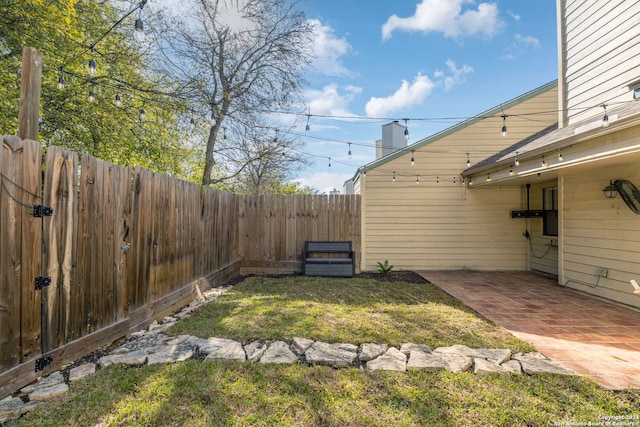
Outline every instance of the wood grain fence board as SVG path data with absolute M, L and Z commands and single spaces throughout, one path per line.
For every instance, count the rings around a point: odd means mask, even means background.
M 44 191 L 44 205 L 53 208 L 53 214 L 45 231 L 44 241 L 48 247 L 48 257 L 43 260 L 45 269 L 51 280 L 51 285 L 42 290 L 43 305 L 46 309 L 42 320 L 43 328 L 42 333 L 43 351 L 46 352 L 72 340 L 71 298 L 74 269 L 73 269 L 75 250 L 77 212 L 78 158 L 77 154 L 51 145 L 47 151 Z
M 32 215 L 26 214 L 22 223 L 22 261 L 20 262 L 22 271 L 21 282 L 21 345 L 22 349 L 21 360 L 25 360 L 41 353 L 41 293 L 36 290 L 34 285 L 35 277 L 45 274 L 42 267 L 42 253 L 43 249 L 42 236 L 42 228 L 50 221 L 50 217 L 37 218 Z M 24 147 L 21 186 L 27 191 L 24 191 L 27 204 L 33 205 L 42 203 L 42 153 L 40 144 L 35 141 L 23 141 Z

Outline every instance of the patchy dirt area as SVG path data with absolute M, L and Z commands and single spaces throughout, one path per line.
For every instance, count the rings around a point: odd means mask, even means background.
M 383 282 L 402 282 L 420 284 L 429 283 L 429 281 L 418 274 L 412 271 L 406 270 L 400 270 L 396 271 L 392 271 L 386 274 L 384 274 L 377 272 L 364 272 L 355 276 L 361 278 L 367 278 L 377 280 Z

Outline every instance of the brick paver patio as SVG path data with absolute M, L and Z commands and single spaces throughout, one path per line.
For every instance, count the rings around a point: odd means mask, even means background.
M 418 273 L 487 318 L 508 330 L 516 336 L 532 344 L 541 353 L 582 375 L 587 375 L 605 388 L 617 390 L 628 388 L 640 389 L 640 312 L 628 308 L 605 302 L 585 294 L 558 285 L 555 279 L 529 272 L 422 271 Z

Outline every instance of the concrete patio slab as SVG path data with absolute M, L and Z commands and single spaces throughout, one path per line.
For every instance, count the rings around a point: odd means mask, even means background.
M 539 352 L 582 375 L 589 376 L 604 388 L 618 390 L 630 388 L 640 390 L 640 312 L 618 305 L 606 302 L 583 293 L 559 286 L 555 279 L 530 272 L 429 271 L 428 271 L 419 271 L 418 273 L 485 317 L 508 330 L 516 336 L 532 344 Z

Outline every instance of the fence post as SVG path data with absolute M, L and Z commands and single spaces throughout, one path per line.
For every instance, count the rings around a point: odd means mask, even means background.
M 34 48 L 30 47 L 24 47 L 22 53 L 22 67 L 21 76 L 19 122 L 19 137 L 23 140 L 28 139 L 38 141 L 39 119 L 39 108 L 41 92 L 41 81 L 43 61 L 43 54 Z

